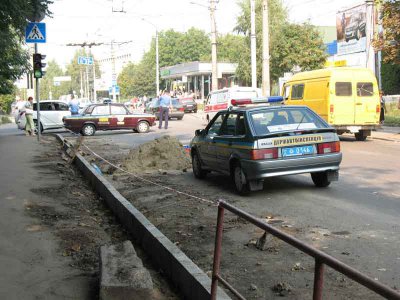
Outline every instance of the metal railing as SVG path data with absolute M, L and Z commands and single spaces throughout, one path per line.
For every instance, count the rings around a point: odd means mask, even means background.
M 240 294 L 234 287 L 221 277 L 220 272 L 220 267 L 223 229 L 224 215 L 225 209 L 242 218 L 289 244 L 312 257 L 315 259 L 314 287 L 313 292 L 313 300 L 322 300 L 324 266 L 326 265 L 343 274 L 362 285 L 380 295 L 388 299 L 400 300 L 400 294 L 395 290 L 367 276 L 329 255 L 277 229 L 256 217 L 223 201 L 219 201 L 214 254 L 211 293 L 211 299 L 216 300 L 218 281 L 240 299 L 245 300 L 245 297 Z

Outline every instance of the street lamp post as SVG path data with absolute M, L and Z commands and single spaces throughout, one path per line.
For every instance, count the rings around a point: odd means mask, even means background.
M 217 90 L 218 88 L 218 83 L 217 56 L 217 33 L 215 15 L 216 6 L 217 0 L 210 0 L 210 6 L 203 5 L 203 4 L 191 1 L 190 4 L 198 5 L 206 8 L 210 10 L 211 28 L 211 46 L 212 66 L 212 90 Z
M 141 18 L 141 20 L 148 23 L 154 27 L 156 31 L 155 41 L 156 53 L 156 96 L 158 96 L 160 90 L 159 81 L 159 41 L 158 32 L 158 28 L 156 25 L 144 18 Z

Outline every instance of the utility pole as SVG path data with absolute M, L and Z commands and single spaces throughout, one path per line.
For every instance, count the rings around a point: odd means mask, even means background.
M 83 90 L 84 92 L 83 87 L 83 80 L 82 65 L 80 68 L 80 97 L 83 98 Z
M 212 90 L 217 90 L 218 88 L 217 67 L 217 34 L 215 17 L 216 1 L 218 0 L 210 0 L 210 8 L 211 28 L 211 33 L 212 59 Z
M 156 28 L 156 62 L 156 96 L 160 95 L 159 94 L 160 89 L 159 76 L 159 43 L 158 30 L 156 26 Z
M 263 96 L 270 96 L 270 70 L 269 63 L 270 65 L 269 43 L 269 31 L 268 4 L 268 0 L 263 0 L 263 20 L 262 24 L 263 28 L 263 52 L 262 57 L 263 55 L 262 76 L 262 92 Z
M 251 0 L 250 2 L 251 16 L 251 64 L 252 84 L 252 88 L 257 88 L 257 79 L 256 58 L 256 41 L 255 20 L 255 0 Z
M 155 40 L 156 54 L 156 96 L 160 95 L 159 94 L 160 89 L 159 78 L 159 43 L 158 28 L 157 26 L 148 20 L 144 18 L 141 18 L 141 20 L 151 25 L 155 28 L 156 32 Z
M 112 39 L 111 44 L 111 51 L 112 69 L 112 88 L 113 102 L 116 102 L 116 81 L 115 64 L 115 56 L 113 44 L 114 42 Z
M 36 91 L 36 96 L 35 94 L 36 99 L 37 115 L 37 137 L 39 143 L 41 139 L 41 129 L 40 110 L 40 88 L 39 79 L 37 76 L 35 79 Z M 37 54 L 38 52 L 38 47 L 36 42 L 34 45 L 34 53 Z

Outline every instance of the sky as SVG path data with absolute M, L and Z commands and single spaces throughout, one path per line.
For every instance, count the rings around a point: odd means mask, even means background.
M 210 33 L 210 17 L 208 8 L 209 0 L 78 0 L 52 0 L 55 2 L 49 7 L 53 14 L 53 18 L 45 18 L 47 40 L 47 44 L 39 44 L 39 52 L 47 55 L 47 61 L 54 59 L 64 68 L 71 60 L 77 47 L 65 46 L 69 43 L 98 42 L 105 44 L 91 48 L 97 60 L 111 57 L 111 41 L 128 43 L 115 48 L 117 54 L 130 54 L 132 59 L 136 62 L 140 60 L 144 52 L 148 50 L 152 38 L 154 38 L 156 29 L 161 30 L 173 29 L 179 31 L 185 31 L 191 27 L 195 27 Z M 288 9 L 290 21 L 298 23 L 308 21 L 315 25 L 335 26 L 335 13 L 341 9 L 363 3 L 363 0 L 282 0 L 284 5 Z M 240 11 L 235 0 L 219 0 L 216 13 L 217 32 L 222 33 L 232 32 Z

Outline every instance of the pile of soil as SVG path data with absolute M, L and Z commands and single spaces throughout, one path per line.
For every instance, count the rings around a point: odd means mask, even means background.
M 142 173 L 147 171 L 166 170 L 180 170 L 185 171 L 191 167 L 191 161 L 189 156 L 184 149 L 183 145 L 179 142 L 177 138 L 173 137 L 167 135 L 147 143 L 143 144 L 138 147 L 131 150 L 124 160 L 122 165 L 125 170 L 136 173 Z

